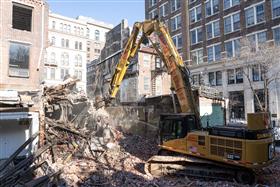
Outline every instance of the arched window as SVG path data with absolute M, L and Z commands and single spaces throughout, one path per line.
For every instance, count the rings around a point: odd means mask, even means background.
M 56 38 L 53 36 L 51 39 L 51 45 L 55 45 L 56 43 Z
M 79 42 L 79 50 L 82 50 L 82 42 Z

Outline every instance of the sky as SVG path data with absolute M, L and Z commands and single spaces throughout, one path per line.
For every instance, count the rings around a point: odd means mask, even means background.
M 84 16 L 91 17 L 96 20 L 101 21 L 108 23 L 115 25 L 114 26 L 120 23 L 122 19 L 127 19 L 130 26 L 131 26 L 137 21 L 143 21 L 145 17 L 145 0 L 47 0 L 48 4 L 49 2 L 50 10 L 54 13 L 61 14 L 61 15 L 73 18 L 75 18 L 80 15 Z

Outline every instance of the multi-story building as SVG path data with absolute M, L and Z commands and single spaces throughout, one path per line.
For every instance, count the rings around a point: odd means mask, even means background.
M 140 102 L 144 98 L 169 94 L 172 92 L 170 91 L 171 81 L 170 76 L 164 68 L 161 60 L 154 49 L 148 47 L 142 46 L 139 50 L 135 58 L 129 62 L 131 62 L 120 88 L 120 102 L 129 104 L 130 103 L 135 103 Z
M 152 48 L 141 46 L 134 58 L 130 59 L 130 64 L 123 80 L 117 97 L 117 101 L 126 104 L 137 103 L 144 97 L 161 95 L 170 93 L 170 77 L 162 66 L 162 63 L 160 59 Z M 106 96 L 109 92 L 109 84 L 115 69 L 116 65 L 119 61 L 122 52 L 130 33 L 130 29 L 127 20 L 124 20 L 107 33 L 105 46 L 101 53 L 101 58 L 93 61 L 88 65 L 88 95 L 96 97 L 97 96 Z
M 188 51 L 188 45 L 189 37 L 187 32 L 185 31 L 189 29 L 187 9 L 187 2 L 189 1 L 175 0 L 145 0 L 145 15 L 146 19 L 152 19 L 156 17 L 165 22 L 166 26 L 168 27 L 173 40 L 180 54 L 185 62 L 187 63 L 188 57 L 186 51 Z
M 47 49 L 47 58 L 45 59 L 44 66 L 45 67 L 44 76 L 46 84 L 49 85 L 56 84 L 61 82 L 65 79 L 66 75 L 73 76 L 81 80 L 77 84 L 78 90 L 86 92 L 86 74 L 87 52 L 86 48 L 87 44 L 87 24 L 83 21 L 78 20 L 59 15 L 50 12 L 49 17 L 48 31 L 49 45 Z
M 0 10 L 1 14 L 0 19 L 0 52 L 0 89 L 5 90 L 30 91 L 39 89 L 40 81 L 40 76 L 42 71 L 44 55 L 47 42 L 47 33 L 48 7 L 45 1 L 41 0 L 28 1 L 18 0 L 12 1 L 6 0 L 0 2 Z
M 175 0 L 145 0 L 145 8 L 146 18 L 152 19 L 157 15 L 161 20 L 166 21 L 174 41 L 178 49 L 182 54 L 184 61 L 189 65 L 193 78 L 193 83 L 202 83 L 217 88 L 229 101 L 227 104 L 227 120 L 234 119 L 245 119 L 247 113 L 255 112 L 259 109 L 248 81 L 243 74 L 244 71 L 248 72 L 250 80 L 252 80 L 254 89 L 261 94 L 264 88 L 262 77 L 262 71 L 260 67 L 247 68 L 232 62 L 240 55 L 241 47 L 240 40 L 246 37 L 257 46 L 261 43 L 274 41 L 275 44 L 279 44 L 280 37 L 280 0 L 270 0 L 272 1 L 256 0 L 247 1 L 243 0 L 191 0 L 187 1 Z M 274 99 L 280 94 L 279 91 L 272 89 L 269 94 L 270 109 L 274 115 L 273 120 L 279 120 L 280 112 L 280 104 Z M 176 40 L 177 33 L 181 33 L 182 39 Z
M 113 27 L 113 25 L 92 19 L 92 18 L 82 16 L 78 16 L 77 20 L 80 20 L 86 22 L 87 26 L 86 37 L 87 35 L 87 44 L 86 48 L 87 52 L 87 61 L 88 63 L 96 59 L 98 59 L 105 44 L 106 40 L 106 33 L 112 29 Z
M 45 50 L 47 43 L 48 7 L 45 0 L 1 0 L 0 3 L 0 111 L 0 162 L 8 158 L 28 139 L 34 134 L 38 133 L 40 128 L 39 118 L 40 104 L 38 97 L 40 88 L 41 73 L 43 72 L 43 65 Z M 38 141 L 36 138 L 31 145 L 27 147 L 18 155 L 22 157 L 26 156 L 37 149 Z
M 190 47 L 189 48 L 191 60 L 191 71 L 193 75 L 193 79 L 195 83 L 203 82 L 220 90 L 225 98 L 229 99 L 227 111 L 227 119 L 245 119 L 247 113 L 257 112 L 259 108 L 250 85 L 249 81 L 243 72 L 248 72 L 249 78 L 254 88 L 260 95 L 263 91 L 264 87 L 261 66 L 246 67 L 242 64 L 233 63 L 239 59 L 239 57 L 242 52 L 242 41 L 246 38 L 256 46 L 256 47 L 262 43 L 272 42 L 279 43 L 280 25 L 280 0 L 267 1 L 259 0 L 248 1 L 236 0 L 210 0 L 206 1 L 194 0 L 189 2 L 188 8 L 189 20 Z M 270 98 L 270 109 L 274 111 L 277 115 L 279 120 L 280 111 L 275 111 L 275 105 L 279 108 L 279 104 L 273 103 L 275 95 L 271 91 Z

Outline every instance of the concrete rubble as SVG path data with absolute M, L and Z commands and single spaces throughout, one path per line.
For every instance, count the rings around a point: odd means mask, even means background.
M 122 128 L 122 119 L 116 119 L 114 115 L 111 115 L 103 108 L 96 110 L 92 102 L 82 95 L 75 91 L 75 83 L 78 81 L 74 79 L 68 79 L 61 85 L 44 88 L 42 100 L 45 112 L 43 135 L 40 147 L 35 154 L 29 156 L 18 164 L 12 163 L 15 156 L 29 143 L 36 138 L 37 134 L 35 135 L 13 154 L 5 163 L 0 166 L 0 186 L 80 186 L 84 187 L 91 186 L 117 187 L 121 186 L 128 187 L 149 186 L 147 187 L 192 186 L 222 186 L 226 187 L 233 186 L 244 186 L 232 181 L 214 181 L 203 179 L 198 179 L 179 176 L 180 177 L 168 177 L 156 178 L 146 175 L 144 171 L 144 164 L 149 158 L 157 153 L 157 143 L 155 136 L 140 136 L 129 132 Z M 278 152 L 274 163 L 260 172 L 256 186 L 279 186 L 280 168 L 280 155 Z M 129 118 L 128 115 L 123 118 Z

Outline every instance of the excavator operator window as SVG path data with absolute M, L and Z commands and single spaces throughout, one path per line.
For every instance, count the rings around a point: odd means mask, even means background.
M 165 119 L 160 122 L 160 128 L 161 142 L 170 140 L 184 138 L 190 130 L 191 131 L 197 129 L 194 118 L 191 116 L 186 117 L 188 118 L 174 119 Z

